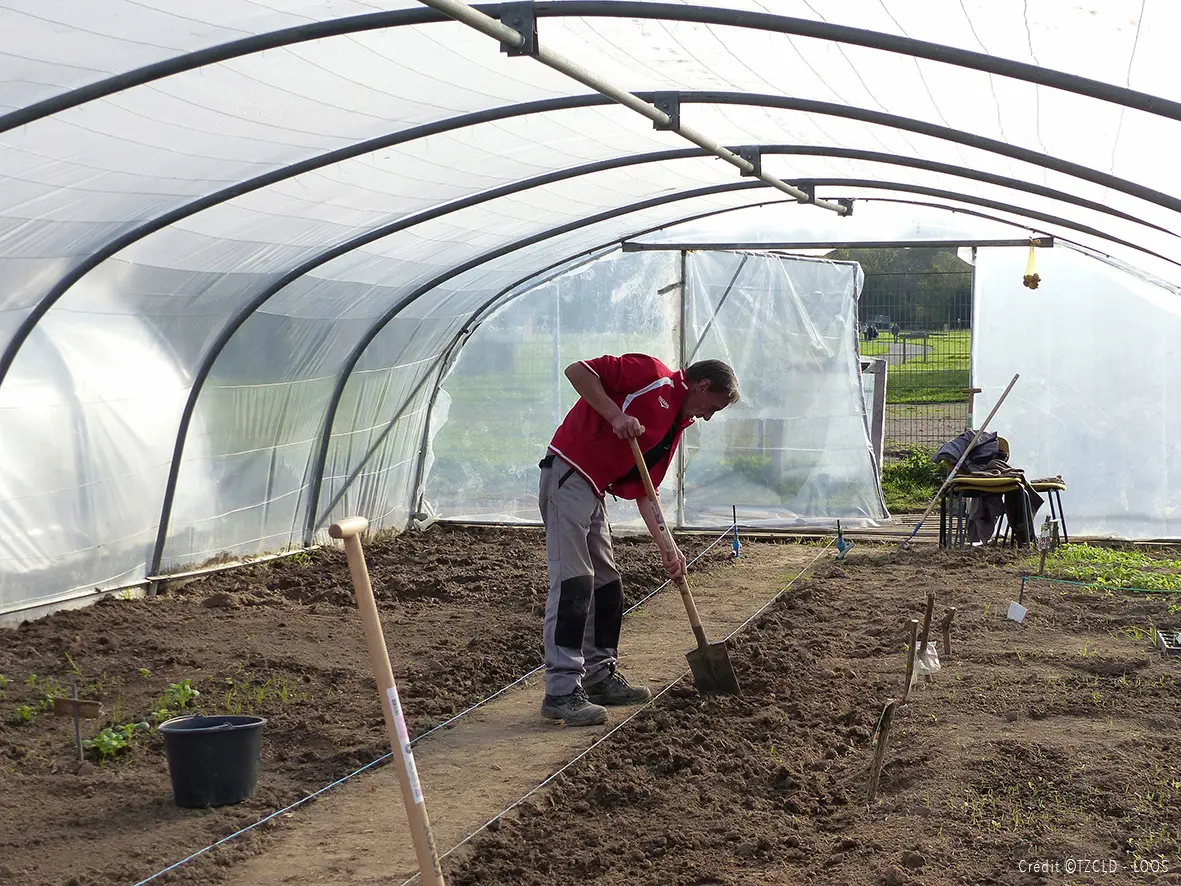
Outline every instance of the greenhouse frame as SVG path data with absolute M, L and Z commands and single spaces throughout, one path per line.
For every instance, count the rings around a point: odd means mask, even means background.
M 1181 419 L 1169 404 L 1179 373 L 1169 351 L 1181 335 L 1181 173 L 1170 146 L 1181 140 L 1181 86 L 1173 38 L 1181 29 L 1181 9 L 1165 0 L 1094 3 L 734 0 L 715 5 L 617 0 L 490 4 L 341 0 L 228 0 L 183 7 L 157 0 L 0 0 L 0 448 L 0 618 L 20 618 L 197 568 L 322 544 L 332 521 L 359 513 L 376 529 L 401 530 L 435 520 L 536 524 L 536 463 L 573 397 L 562 366 L 601 354 L 648 351 L 675 368 L 701 357 L 727 358 L 739 373 L 743 401 L 691 435 L 664 487 L 680 527 L 796 527 L 886 521 L 858 347 L 859 266 L 825 257 L 839 246 L 942 244 L 971 263 L 973 414 L 983 417 L 1015 374 L 1020 378 L 998 419 L 1031 474 L 1067 476 L 1073 533 L 1132 540 L 1181 538 Z M 1036 290 L 1021 285 L 1033 254 L 1041 280 Z M 621 529 L 635 513 L 608 503 Z

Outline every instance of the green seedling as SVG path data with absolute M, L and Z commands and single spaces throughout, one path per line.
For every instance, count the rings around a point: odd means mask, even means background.
M 107 760 L 115 757 L 130 748 L 132 740 L 138 732 L 150 729 L 148 722 L 122 724 L 116 727 L 108 726 L 101 730 L 94 738 L 83 741 L 83 746 L 90 749 L 94 749 L 98 755 L 100 765 L 104 765 Z
M 76 676 L 81 676 L 81 671 L 71 657 L 68 652 L 63 652 L 71 670 Z
M 26 725 L 32 722 L 35 711 L 30 705 L 21 705 L 15 709 L 12 721 L 15 725 Z
M 142 667 L 138 669 L 138 674 L 145 679 L 151 676 L 151 672 L 148 668 Z
M 169 684 L 165 694 L 165 700 L 168 707 L 182 710 L 188 707 L 192 701 L 200 696 L 200 692 L 192 687 L 190 679 L 184 679 L 182 682 Z
M 0 673 L 0 691 L 4 691 L 9 683 L 11 681 L 4 675 Z

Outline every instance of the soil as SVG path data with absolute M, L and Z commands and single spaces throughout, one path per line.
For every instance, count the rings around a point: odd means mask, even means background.
M 263 565 L 225 572 L 137 601 L 111 599 L 87 609 L 63 612 L 0 634 L 0 884 L 130 884 L 382 756 L 388 745 L 343 551 L 331 547 Z M 540 627 L 546 591 L 544 537 L 538 530 L 434 526 L 430 531 L 376 539 L 366 545 L 366 555 L 411 732 L 416 735 L 535 668 L 541 662 Z M 146 721 L 167 704 L 168 686 L 186 680 L 201 694 L 182 710 L 175 702 L 166 714 L 231 712 L 267 717 L 260 783 L 253 797 L 238 805 L 207 810 L 180 809 L 173 802 L 162 738 L 152 729 L 138 733 L 130 750 L 100 764 L 93 748 L 79 774 L 71 719 L 53 716 L 51 695 L 68 693 L 75 680 L 81 697 L 103 702 L 102 718 L 83 722 L 83 739 L 107 726 Z M 651 539 L 617 539 L 615 547 L 629 603 L 661 583 L 663 571 Z M 726 560 L 728 548 L 720 544 L 697 565 L 704 573 Z
M 1181 619 L 1167 596 L 1113 595 L 1061 585 L 1031 584 L 1023 598 L 1030 612 L 1021 626 L 1003 617 L 1019 586 L 1011 553 L 925 551 L 906 555 L 894 565 L 882 554 L 856 552 L 799 587 L 733 640 L 732 658 L 745 691 L 741 697 L 703 697 L 683 681 L 560 778 L 546 796 L 532 799 L 475 839 L 469 852 L 447 868 L 451 886 L 578 884 L 688 886 L 767 884 L 1013 884 L 1072 882 L 1181 883 L 1181 770 L 1178 765 L 1181 659 L 1156 654 L 1144 632 L 1152 624 L 1175 628 Z M 937 594 L 934 638 L 945 607 L 955 605 L 951 655 L 896 708 L 877 798 L 867 805 L 866 788 L 878 719 L 888 698 L 901 699 L 908 642 L 907 618 L 923 618 L 927 592 Z
M 1029 613 L 1021 626 L 1003 617 L 1019 586 L 1015 555 L 993 549 L 953 552 L 918 547 L 892 562 L 887 549 L 860 542 L 844 563 L 826 565 L 729 641 L 743 696 L 703 697 L 683 678 L 685 635 L 637 623 L 654 642 L 643 654 L 680 659 L 662 695 L 542 790 L 443 861 L 449 884 L 740 886 L 751 884 L 1181 883 L 1181 778 L 1177 764 L 1181 660 L 1154 652 L 1147 630 L 1181 626 L 1181 609 L 1169 595 L 1110 595 L 1068 585 L 1030 584 L 1024 596 Z M 9 680 L 0 700 L 0 884 L 131 884 L 384 754 L 388 747 L 342 554 L 328 549 L 297 560 L 222 574 L 145 601 L 117 601 L 53 616 L 0 635 L 0 672 Z M 537 531 L 437 527 L 366 546 L 411 732 L 422 731 L 537 666 L 544 581 L 544 539 Z M 268 718 L 260 788 L 248 802 L 215 810 L 181 810 L 172 801 L 161 739 L 147 731 L 129 753 L 76 775 L 70 721 L 39 712 L 39 702 L 76 675 L 83 697 L 101 697 L 108 713 L 83 728 L 137 721 L 156 709 L 169 684 L 188 679 L 201 692 L 195 710 L 256 712 Z M 260 883 L 401 883 L 390 867 L 363 869 L 365 847 L 390 841 L 391 769 L 387 767 L 336 789 L 275 828 L 260 829 L 155 881 Z M 509 806 L 486 788 L 546 740 L 528 700 L 531 734 L 517 733 L 523 702 L 511 693 L 420 745 L 428 793 L 449 766 L 453 811 L 472 805 L 466 821 L 449 821 L 444 851 L 489 820 L 482 805 Z M 955 605 L 951 656 L 896 709 L 877 799 L 864 802 L 875 726 L 885 700 L 901 696 L 910 618 L 922 618 L 927 592 L 936 593 L 936 618 Z M 782 586 L 769 558 L 752 539 L 735 565 L 720 544 L 699 565 L 704 611 L 729 594 L 750 608 Z M 616 546 L 631 601 L 663 580 L 650 539 L 635 539 Z M 496 747 L 459 742 L 468 721 L 501 734 Z M 1069 876 L 1075 858 L 1104 874 Z M 770 544 L 795 551 L 796 563 L 820 548 Z M 18 706 L 34 708 L 31 724 L 16 725 Z M 671 594 L 666 614 L 684 620 Z M 298 856 L 290 855 L 299 835 L 308 835 Z M 311 862 L 338 853 L 327 869 Z

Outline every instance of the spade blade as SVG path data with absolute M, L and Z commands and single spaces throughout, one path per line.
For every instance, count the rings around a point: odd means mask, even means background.
M 737 695 L 742 693 L 724 641 L 707 644 L 704 648 L 699 647 L 688 652 L 686 656 L 691 669 L 695 685 L 700 691 Z

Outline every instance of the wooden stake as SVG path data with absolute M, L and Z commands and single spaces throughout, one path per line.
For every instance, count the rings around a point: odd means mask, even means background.
M 877 743 L 870 771 L 867 793 L 867 803 L 872 804 L 876 794 L 884 761 L 889 733 L 895 708 L 895 700 L 890 698 L 885 705 L 878 721 L 877 736 Z
M 928 592 L 927 601 L 923 625 L 919 647 L 920 654 L 925 655 L 928 641 L 935 602 L 935 596 L 934 592 Z
M 364 517 L 351 517 L 329 526 L 330 537 L 343 540 L 363 626 L 370 664 L 377 682 L 381 706 L 398 768 L 399 782 L 422 881 L 427 886 L 445 886 L 413 755 L 402 708 L 393 675 L 392 667 L 381 626 L 359 535 L 369 527 Z
M 911 686 L 916 659 L 918 632 L 918 619 L 910 619 L 907 623 L 910 635 L 908 656 L 905 683 L 900 704 L 906 704 Z
M 951 654 L 951 638 L 950 633 L 951 625 L 957 610 L 956 607 L 951 607 L 946 610 L 941 623 L 944 650 L 943 654 L 945 659 L 949 659 Z

